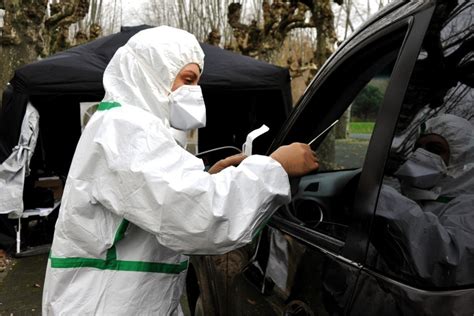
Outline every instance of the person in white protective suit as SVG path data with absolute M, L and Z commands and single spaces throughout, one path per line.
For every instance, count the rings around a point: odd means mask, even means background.
M 262 225 L 278 206 L 290 200 L 289 176 L 298 176 L 317 169 L 317 158 L 306 144 L 296 143 L 280 147 L 269 156 L 253 155 L 249 157 L 233 156 L 219 162 L 206 173 L 203 162 L 180 147 L 173 138 L 173 128 L 185 130 L 205 125 L 205 109 L 200 87 L 196 85 L 203 67 L 204 54 L 194 36 L 182 30 L 162 26 L 139 32 L 117 51 L 104 72 L 105 97 L 85 128 L 77 147 L 67 179 L 47 268 L 43 296 L 43 315 L 182 315 L 179 303 L 184 285 L 189 254 L 221 254 L 249 243 Z
M 386 184 L 382 186 L 376 213 L 376 232 L 381 238 L 373 238 L 381 243 L 377 250 L 391 259 L 385 258 L 386 263 L 397 273 L 414 278 L 416 282 L 426 285 L 433 285 L 438 287 L 470 284 L 474 283 L 474 159 L 474 133 L 472 124 L 464 118 L 449 114 L 443 114 L 426 121 L 424 130 L 415 144 L 415 150 L 394 174 L 401 182 L 401 193 Z

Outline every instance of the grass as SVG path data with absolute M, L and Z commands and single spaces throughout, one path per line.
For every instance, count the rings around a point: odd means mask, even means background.
M 371 134 L 373 130 L 375 122 L 350 122 L 350 133 L 355 134 Z

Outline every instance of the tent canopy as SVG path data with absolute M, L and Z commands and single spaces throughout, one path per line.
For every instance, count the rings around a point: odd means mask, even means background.
M 79 102 L 100 101 L 104 94 L 102 82 L 102 75 L 109 61 L 117 49 L 124 44 L 137 32 L 150 26 L 137 27 L 124 27 L 120 32 L 65 51 L 17 69 L 12 79 L 4 92 L 2 109 L 0 113 L 0 163 L 6 159 L 18 141 L 21 124 L 27 103 L 31 102 L 40 114 L 40 133 L 38 143 L 41 149 L 35 151 L 37 167 L 46 169 L 62 175 L 67 173 L 75 148 L 81 132 Z M 291 108 L 291 93 L 290 78 L 288 70 L 213 46 L 201 44 L 205 54 L 205 68 L 199 83 L 202 87 L 208 114 L 208 127 L 199 130 L 199 150 L 204 150 L 220 146 L 241 146 L 247 133 L 264 123 L 270 127 L 270 132 L 257 143 L 257 152 L 263 153 L 267 146 L 287 116 Z

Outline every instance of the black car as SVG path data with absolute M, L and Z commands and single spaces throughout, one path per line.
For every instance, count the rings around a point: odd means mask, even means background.
M 405 196 L 397 171 L 420 145 L 416 142 L 430 119 L 449 115 L 462 118 L 470 127 L 452 126 L 468 136 L 473 134 L 474 106 L 474 2 L 461 0 L 420 1 L 396 1 L 385 8 L 362 27 L 335 52 L 319 72 L 268 149 L 268 154 L 281 145 L 297 141 L 307 143 L 337 120 L 361 107 L 365 95 L 376 95 L 365 109 L 364 119 L 374 124 L 368 134 L 334 139 L 334 132 L 327 132 L 312 145 L 319 152 L 325 147 L 318 172 L 291 181 L 293 197 L 291 203 L 280 208 L 252 245 L 222 256 L 194 257 L 189 270 L 187 290 L 191 313 L 209 315 L 317 315 L 340 314 L 363 315 L 472 315 L 474 310 L 474 187 L 472 174 L 474 137 L 467 137 L 451 149 L 451 154 L 460 148 L 464 159 L 463 166 L 453 166 L 446 161 L 448 173 L 455 167 L 462 171 L 452 175 L 456 182 L 444 189 L 450 193 L 416 201 Z M 437 148 L 426 147 L 426 152 L 437 153 Z M 435 209 L 424 207 L 437 202 Z

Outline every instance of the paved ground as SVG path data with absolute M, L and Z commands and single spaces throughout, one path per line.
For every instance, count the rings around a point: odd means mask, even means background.
M 41 315 L 41 300 L 47 255 L 43 254 L 24 258 L 13 258 L 8 268 L 4 272 L 0 272 L 0 316 L 21 315 Z M 337 155 L 336 159 L 345 164 L 344 160 L 361 166 L 367 145 L 364 141 L 352 141 L 342 143 L 338 141 Z M 189 311 L 184 310 L 185 315 L 189 315 Z M 185 296 L 182 301 L 185 302 Z
M 12 258 L 6 271 L 0 273 L 0 316 L 12 316 L 41 315 L 41 304 L 44 278 L 48 254 L 42 254 L 29 257 L 19 258 Z M 187 304 L 186 296 L 182 298 L 183 310 L 185 316 L 190 314 Z
M 46 262 L 47 262 L 47 254 L 43 254 L 24 258 L 12 259 L 6 271 L 0 273 L 0 315 L 41 315 L 41 300 Z
M 344 166 L 345 169 L 362 167 L 365 157 L 368 145 L 368 139 L 360 138 L 355 138 L 348 140 L 336 140 L 336 161 L 340 166 Z

